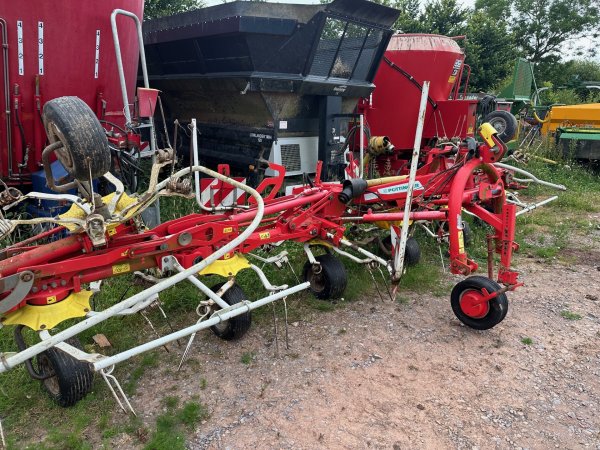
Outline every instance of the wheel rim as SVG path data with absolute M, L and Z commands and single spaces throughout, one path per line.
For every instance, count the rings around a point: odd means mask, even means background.
M 322 272 L 316 275 L 312 269 L 310 271 L 310 275 L 309 280 L 311 288 L 314 292 L 322 292 L 325 288 L 325 280 L 323 275 Z
M 66 140 L 63 134 L 53 122 L 48 125 L 48 133 L 50 137 L 50 141 L 53 142 L 60 141 L 63 145 L 63 147 L 56 150 L 54 152 L 57 157 L 66 170 L 70 173 L 74 169 L 74 165 L 73 160 L 70 153 L 66 148 L 65 144 Z
M 227 321 L 219 322 L 212 327 L 220 333 L 224 333 L 227 330 L 229 323 L 228 319 Z
M 489 301 L 482 301 L 484 294 L 477 290 L 467 290 L 460 295 L 460 306 L 463 313 L 469 317 L 475 319 L 480 319 L 486 316 L 489 312 L 490 308 Z
M 498 134 L 502 134 L 506 130 L 507 124 L 503 119 L 496 119 L 491 122 L 491 124 L 496 130 Z
M 43 383 L 46 389 L 54 396 L 58 396 L 60 393 L 60 389 L 58 381 L 58 378 L 55 374 L 54 376 L 44 379 Z M 38 357 L 39 361 L 39 366 L 42 373 L 46 374 L 50 373 L 54 373 L 53 368 L 48 358 L 45 355 L 41 355 Z

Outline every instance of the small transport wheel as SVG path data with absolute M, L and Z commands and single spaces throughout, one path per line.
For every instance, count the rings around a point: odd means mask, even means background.
M 516 135 L 518 127 L 518 122 L 514 115 L 507 111 L 496 110 L 490 113 L 485 117 L 484 121 L 489 123 L 497 130 L 499 139 L 506 143 L 513 139 Z
M 84 101 L 77 97 L 68 96 L 54 99 L 47 102 L 43 109 L 43 122 L 50 143 L 61 142 L 63 146 L 54 152 L 68 173 L 78 180 L 83 181 L 90 181 L 90 168 L 92 179 L 100 177 L 110 170 L 111 162 L 111 155 L 105 131 L 94 113 Z
M 308 261 L 304 264 L 303 275 L 304 280 L 310 282 L 310 290 L 315 297 L 319 299 L 336 299 L 341 297 L 345 290 L 347 285 L 347 274 L 344 266 L 340 260 L 329 253 L 314 257 L 320 264 L 314 266 Z
M 408 266 L 413 266 L 419 263 L 421 255 L 421 251 L 420 246 L 418 242 L 415 238 L 411 236 L 407 240 L 405 252 L 405 264 Z M 385 256 L 391 257 L 392 251 L 391 236 L 389 235 L 380 240 L 380 248 Z
M 479 330 L 486 330 L 492 328 L 504 319 L 508 311 L 508 300 L 506 294 L 502 293 L 488 301 L 479 302 L 486 295 L 483 289 L 490 293 L 500 290 L 501 286 L 494 281 L 486 277 L 480 276 L 472 276 L 456 284 L 451 293 L 451 304 L 453 312 L 461 322 L 470 327 Z
M 93 381 L 94 373 L 89 364 L 85 362 L 77 360 L 65 352 L 55 347 L 53 347 L 37 355 L 38 369 L 39 374 L 54 374 L 54 375 L 42 381 L 42 385 L 52 399 L 58 404 L 63 407 L 73 406 L 91 391 Z M 81 350 L 82 346 L 77 338 L 73 337 L 65 342 Z
M 211 328 L 215 335 L 224 340 L 236 340 L 241 338 L 249 329 L 251 325 L 251 312 L 247 312 L 213 326 Z M 223 295 L 222 298 L 228 305 L 233 305 L 247 300 L 246 296 L 241 287 L 234 283 Z M 211 288 L 214 292 L 218 292 L 219 290 L 225 283 L 220 283 Z

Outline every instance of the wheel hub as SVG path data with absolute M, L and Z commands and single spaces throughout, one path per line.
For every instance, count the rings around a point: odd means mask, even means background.
M 484 317 L 488 314 L 489 310 L 489 301 L 482 301 L 484 294 L 478 291 L 471 290 L 462 294 L 460 301 L 460 306 L 462 311 L 468 316 L 475 319 L 479 319 Z
M 506 123 L 504 120 L 496 120 L 491 122 L 492 126 L 495 128 L 498 133 L 498 134 L 502 134 L 506 129 L 507 124 Z
M 320 292 L 324 290 L 325 288 L 325 281 L 322 273 L 322 269 L 319 265 L 319 272 L 315 274 L 314 267 L 311 273 L 311 275 L 309 279 L 310 285 L 312 289 L 316 292 Z

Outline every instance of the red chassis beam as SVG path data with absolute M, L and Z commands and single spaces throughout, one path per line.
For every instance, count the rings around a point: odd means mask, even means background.
M 205 258 L 236 237 L 255 215 L 255 210 L 252 206 L 249 210 L 230 212 L 226 214 L 195 214 L 172 220 L 140 234 L 131 223 L 120 225 L 112 235 L 107 235 L 107 246 L 94 249 L 86 234 L 72 235 L 49 244 L 30 247 L 12 247 L 0 265 L 0 276 L 4 277 L 27 270 L 34 272 L 35 280 L 31 290 L 16 308 L 28 303 L 42 305 L 59 301 L 70 293 L 80 291 L 81 284 L 151 267 L 160 267 L 163 256 L 174 255 L 183 267 L 189 267 L 201 258 Z M 345 205 L 339 199 L 343 184 L 314 182 L 314 187 L 305 187 L 294 195 L 265 200 L 264 218 L 262 224 L 236 251 L 246 254 L 263 245 L 286 240 L 305 242 L 319 238 L 338 246 L 344 232 L 344 223 L 349 221 L 364 222 L 403 220 L 403 214 L 398 211 L 405 201 L 404 181 L 397 178 L 370 181 L 371 185 Z M 417 179 L 419 187 L 410 219 L 448 221 L 450 233 L 450 255 L 452 272 L 469 275 L 478 265 L 468 258 L 461 243 L 462 223 L 460 219 L 462 208 L 469 210 L 494 227 L 497 251 L 502 254 L 498 280 L 511 285 L 516 284 L 516 273 L 509 269 L 514 243 L 515 210 L 513 206 L 504 204 L 504 190 L 499 171 L 492 165 L 475 158 L 458 165 L 449 183 L 438 172 L 419 175 Z M 480 204 L 493 207 L 492 213 Z

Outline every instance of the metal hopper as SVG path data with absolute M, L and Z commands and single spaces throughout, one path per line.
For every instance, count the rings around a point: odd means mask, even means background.
M 144 35 L 149 72 L 152 86 L 161 90 L 168 119 L 178 118 L 182 123 L 196 117 L 202 135 L 200 141 L 200 158 L 210 163 L 226 162 L 239 169 L 245 169 L 261 157 L 283 163 L 290 173 L 312 172 L 318 156 L 327 163 L 339 129 L 334 116 L 352 112 L 359 98 L 369 96 L 374 88 L 373 79 L 392 33 L 391 27 L 399 14 L 396 10 L 363 0 L 336 0 L 330 4 L 308 5 L 238 1 L 145 22 Z

